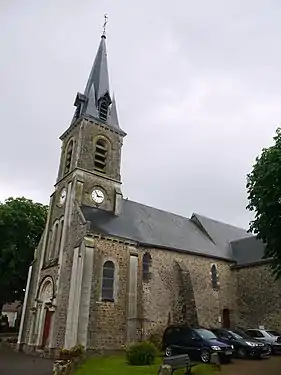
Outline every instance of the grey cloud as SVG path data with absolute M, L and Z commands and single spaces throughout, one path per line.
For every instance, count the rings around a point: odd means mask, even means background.
M 279 47 L 281 6 L 278 1 L 252 0 L 245 1 L 205 0 L 190 2 L 179 0 L 172 2 L 158 0 L 137 2 L 127 0 L 113 1 L 91 1 L 19 0 L 0 2 L 0 22 L 3 39 L 1 43 L 0 77 L 1 91 L 0 95 L 1 129 L 0 168 L 1 175 L 0 200 L 11 195 L 26 195 L 47 204 L 57 172 L 60 149 L 58 137 L 67 127 L 74 111 L 73 102 L 77 91 L 83 90 L 98 46 L 104 13 L 109 12 L 108 37 L 107 41 L 111 86 L 116 94 L 120 123 L 128 135 L 124 142 L 122 171 L 125 195 L 137 201 L 189 216 L 193 211 L 245 227 L 252 216 L 244 210 L 247 203 L 245 187 L 246 176 L 260 150 L 271 143 L 274 131 L 280 121 L 281 83 L 280 67 L 281 55 Z

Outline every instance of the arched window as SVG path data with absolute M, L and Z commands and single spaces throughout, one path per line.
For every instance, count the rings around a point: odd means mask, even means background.
M 214 290 L 218 290 L 218 283 L 217 268 L 215 264 L 213 264 L 211 268 L 211 277 L 212 289 Z
M 148 282 L 150 280 L 151 276 L 151 272 L 150 272 L 152 261 L 151 255 L 149 253 L 145 253 L 143 256 L 142 265 L 142 270 L 143 280 L 144 282 Z
M 111 261 L 106 261 L 103 266 L 102 290 L 102 301 L 109 302 L 114 302 L 114 288 L 115 268 L 114 263 Z
M 71 140 L 68 145 L 66 150 L 65 163 L 64 174 L 66 174 L 70 171 L 71 167 L 72 157 L 73 151 L 73 147 L 74 143 L 73 140 Z
M 97 140 L 95 147 L 95 170 L 99 171 L 100 172 L 105 173 L 106 167 L 107 156 L 108 150 L 108 144 L 105 140 L 100 138 L 100 139 Z

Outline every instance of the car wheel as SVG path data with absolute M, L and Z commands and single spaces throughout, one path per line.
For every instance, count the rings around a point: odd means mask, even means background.
M 210 353 L 208 349 L 202 349 L 200 353 L 200 358 L 203 363 L 209 363 L 210 359 Z
M 246 350 L 243 348 L 239 348 L 237 351 L 237 356 L 240 358 L 245 358 L 246 356 Z
M 274 353 L 273 348 L 270 344 L 269 346 L 269 355 L 273 355 Z
M 168 358 L 169 357 L 173 355 L 172 350 L 172 348 L 171 347 L 167 347 L 165 351 L 165 354 Z

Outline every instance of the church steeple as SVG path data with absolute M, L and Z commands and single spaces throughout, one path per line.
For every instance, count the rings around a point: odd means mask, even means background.
M 83 94 L 78 93 L 74 104 L 77 108 L 73 118 L 73 122 L 82 116 L 94 118 L 106 124 L 115 130 L 124 133 L 121 129 L 118 121 L 116 104 L 115 100 L 111 98 L 109 84 L 109 79 L 107 58 L 106 45 L 106 38 L 105 33 L 103 33 L 95 59 Z
M 92 94 L 96 105 L 97 107 L 99 101 L 104 95 L 108 94 L 110 102 L 111 100 L 109 91 L 109 79 L 107 59 L 106 46 L 105 40 L 107 36 L 102 35 L 100 43 L 94 62 L 92 69 L 89 76 L 87 84 L 85 88 L 84 95 L 89 98 Z

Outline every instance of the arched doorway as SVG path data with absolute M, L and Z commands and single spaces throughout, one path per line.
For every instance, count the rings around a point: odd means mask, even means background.
M 48 277 L 44 279 L 40 287 L 38 295 L 38 299 L 37 320 L 38 321 L 37 328 L 37 346 L 41 347 L 45 347 L 49 345 L 50 334 L 51 330 L 53 310 L 52 308 L 53 290 L 53 283 L 52 278 Z
M 229 329 L 230 327 L 230 310 L 226 308 L 222 310 L 224 311 L 223 312 L 222 316 L 223 314 L 222 324 L 223 328 Z

